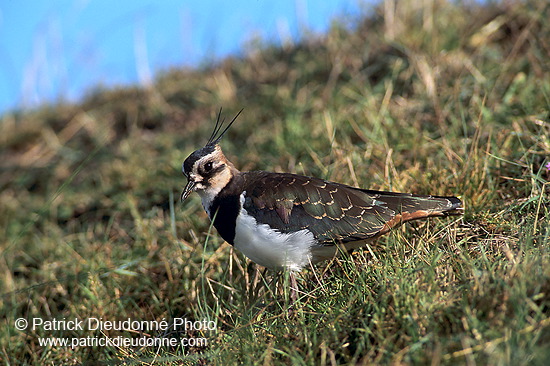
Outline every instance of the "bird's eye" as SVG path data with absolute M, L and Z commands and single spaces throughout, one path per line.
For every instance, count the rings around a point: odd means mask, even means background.
M 211 162 L 207 162 L 204 166 L 204 171 L 207 172 L 211 171 L 213 167 L 213 163 Z

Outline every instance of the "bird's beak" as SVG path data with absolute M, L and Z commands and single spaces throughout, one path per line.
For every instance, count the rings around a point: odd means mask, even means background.
M 194 188 L 196 184 L 196 182 L 190 179 L 189 179 L 187 184 L 181 194 L 181 196 L 180 198 L 182 203 L 194 190 Z

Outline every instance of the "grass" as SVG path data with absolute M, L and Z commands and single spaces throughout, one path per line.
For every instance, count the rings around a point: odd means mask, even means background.
M 62 104 L 4 114 L 0 123 L 2 155 L 0 166 L 0 289 L 0 357 L 6 365 L 33 364 L 151 364 L 159 365 L 244 364 L 334 365 L 339 364 L 437 364 L 543 365 L 550 355 L 550 232 L 549 225 L 550 135 L 549 4 L 542 0 L 481 5 L 456 4 L 438 0 L 421 7 L 412 2 L 386 3 L 348 28 L 336 23 L 327 35 L 284 48 L 265 46 L 240 59 L 235 58 L 198 70 L 173 70 L 158 76 L 150 89 L 132 88 L 94 91 L 77 105 Z M 238 168 L 295 172 L 374 189 L 461 196 L 466 206 L 465 217 L 413 223 L 391 233 L 366 249 L 305 271 L 299 277 L 300 295 L 291 305 L 286 274 L 265 273 L 223 242 L 211 226 L 195 194 L 183 206 L 177 201 L 185 180 L 179 169 L 184 157 L 207 141 L 219 106 L 229 117 L 244 106 L 244 113 L 223 140 L 224 150 Z M 84 320 L 94 317 L 106 320 L 171 321 L 177 318 L 215 321 L 216 330 L 150 331 L 147 336 L 177 339 L 176 346 L 40 346 L 40 338 L 140 338 L 139 332 L 111 330 L 15 329 L 15 319 Z M 207 343 L 179 344 L 181 338 L 206 339 Z

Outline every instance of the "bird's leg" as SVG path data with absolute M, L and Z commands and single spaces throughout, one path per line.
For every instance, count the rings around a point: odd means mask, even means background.
M 295 273 L 292 270 L 289 274 L 290 286 L 290 293 L 291 305 L 295 303 L 297 299 L 298 289 L 298 285 L 296 279 Z

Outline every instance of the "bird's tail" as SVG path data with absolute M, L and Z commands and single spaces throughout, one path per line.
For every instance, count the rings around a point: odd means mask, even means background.
M 464 207 L 462 202 L 459 198 L 451 196 L 441 196 L 419 195 L 403 193 L 366 190 L 364 191 L 377 200 L 377 204 L 384 206 L 395 212 L 395 216 L 390 220 L 386 222 L 385 227 L 380 234 L 387 232 L 392 228 L 408 221 L 435 216 L 441 216 L 462 215 L 464 211 Z

